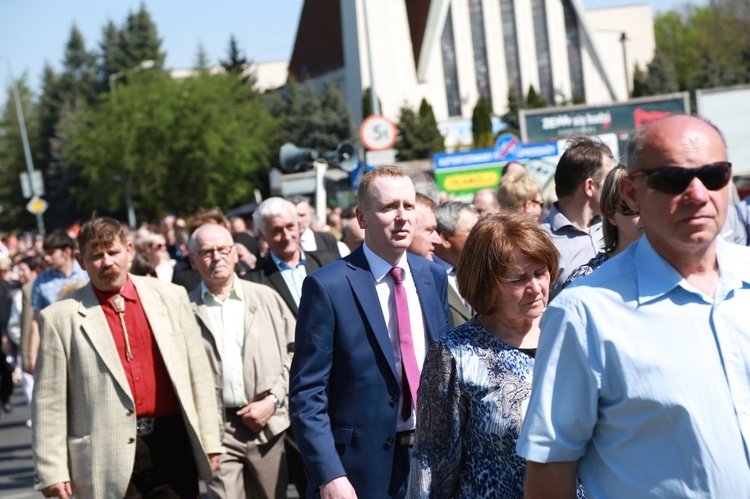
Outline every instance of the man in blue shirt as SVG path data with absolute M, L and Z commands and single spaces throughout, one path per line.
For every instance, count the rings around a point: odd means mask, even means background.
M 36 362 L 36 358 L 39 345 L 39 336 L 38 323 L 40 311 L 57 301 L 62 290 L 68 284 L 80 283 L 80 287 L 90 281 L 87 273 L 83 271 L 74 257 L 75 241 L 63 229 L 58 229 L 47 235 L 42 246 L 45 254 L 44 259 L 48 269 L 37 277 L 32 288 L 31 299 L 31 306 L 34 312 L 31 329 L 29 344 L 29 356 L 30 364 L 29 368 L 32 373 Z M 68 291 L 73 291 L 78 288 L 73 288 Z
M 731 176 L 724 140 L 718 130 L 702 120 L 687 116 L 670 116 L 633 132 L 628 147 L 628 176 L 622 180 L 622 194 L 629 207 L 640 212 L 646 235 L 623 253 L 557 296 L 543 317 L 531 399 L 516 451 L 528 460 L 526 498 L 575 497 L 577 472 L 589 498 L 750 497 L 750 326 L 745 317 L 750 298 L 750 250 L 717 239 L 726 218 Z

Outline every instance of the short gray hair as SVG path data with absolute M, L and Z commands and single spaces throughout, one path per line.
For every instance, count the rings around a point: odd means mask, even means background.
M 268 218 L 283 215 L 290 209 L 294 215 L 295 224 L 297 221 L 296 205 L 291 202 L 279 197 L 272 197 L 263 201 L 253 213 L 253 219 L 255 230 L 258 231 L 265 232 L 266 223 Z
M 476 214 L 476 209 L 473 205 L 459 201 L 449 201 L 440 205 L 439 205 L 435 211 L 435 216 L 437 224 L 436 230 L 438 234 L 446 231 L 451 234 L 455 233 L 460 215 L 465 210 Z

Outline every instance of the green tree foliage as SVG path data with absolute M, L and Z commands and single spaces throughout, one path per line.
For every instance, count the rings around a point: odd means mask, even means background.
M 227 51 L 227 58 L 219 61 L 227 72 L 232 73 L 241 74 L 248 67 L 248 61 L 243 51 L 239 47 L 234 35 L 231 34 Z
M 513 88 L 509 88 L 508 93 L 508 110 L 505 115 L 501 116 L 501 120 L 507 125 L 503 133 L 512 133 L 520 136 L 519 110 L 524 108 L 524 104 L 523 99 Z
M 702 7 L 687 6 L 679 10 L 673 10 L 656 16 L 654 22 L 657 49 L 654 69 L 663 72 L 653 76 L 650 64 L 647 73 L 647 80 L 654 78 L 662 82 L 666 79 L 663 73 L 668 66 L 672 66 L 678 90 L 692 90 L 750 82 L 750 71 L 746 54 L 750 54 L 750 8 L 745 0 L 721 0 Z M 651 88 L 646 88 L 646 95 L 653 95 L 648 92 L 663 91 L 661 84 L 653 84 Z
M 491 148 L 494 144 L 494 139 L 492 131 L 491 114 L 488 101 L 481 96 L 473 109 L 472 120 L 472 138 L 473 136 L 472 149 L 478 149 Z
M 177 81 L 160 72 L 144 72 L 136 75 L 103 100 L 99 108 L 90 110 L 82 120 L 72 123 L 69 130 L 71 141 L 66 150 L 72 160 L 80 165 L 80 183 L 74 190 L 82 211 L 96 210 L 125 218 L 125 193 L 132 195 L 138 219 L 155 219 L 168 210 L 191 212 L 202 206 L 219 206 L 225 208 L 245 202 L 255 188 L 261 188 L 267 177 L 272 153 L 269 146 L 278 124 L 267 112 L 261 100 L 253 90 L 232 75 L 210 75 L 204 72 L 195 78 Z
M 323 154 L 336 149 L 339 143 L 345 141 L 351 141 L 353 137 L 353 128 L 350 111 L 340 91 L 332 82 L 328 82 L 325 88 L 321 92 L 309 81 L 302 87 L 291 79 L 280 102 L 273 107 L 272 114 L 281 116 L 282 122 L 280 139 L 276 145 L 291 142 L 299 147 L 312 148 Z
M 0 116 L 0 224 L 5 230 L 14 229 L 32 229 L 36 227 L 36 218 L 25 210 L 25 205 L 29 201 L 23 198 L 19 176 L 21 172 L 27 172 L 27 168 L 19 122 L 12 87 L 8 86 L 7 91 L 6 105 Z M 32 93 L 23 77 L 17 81 L 18 90 L 26 124 L 29 141 L 33 144 L 38 138 L 38 129 L 35 122 L 27 119 L 36 112 Z
M 432 107 L 426 100 L 422 98 L 418 114 L 406 104 L 400 108 L 397 126 L 399 132 L 396 146 L 399 160 L 405 161 L 428 158 L 435 153 L 445 151 L 444 139 L 437 126 Z
M 201 70 L 208 70 L 210 67 L 210 60 L 209 56 L 204 47 L 202 43 L 199 43 L 196 52 L 194 65 L 196 69 Z
M 124 25 L 119 31 L 118 44 L 119 48 L 117 52 L 119 56 L 116 66 L 120 71 L 132 69 L 148 60 L 154 61 L 156 69 L 162 69 L 166 54 L 161 51 L 162 39 L 158 37 L 157 27 L 142 2 L 137 12 L 129 12 Z
M 531 86 L 530 84 L 526 99 L 526 109 L 535 109 L 547 107 L 547 103 L 545 99 L 540 96 L 536 91 L 532 84 Z
M 372 92 L 371 87 L 367 87 L 363 92 L 362 100 L 363 120 L 369 116 L 373 115 L 372 102 Z M 382 110 L 382 104 L 378 96 L 378 107 Z
M 646 72 L 641 71 L 637 66 L 634 75 L 633 97 L 657 95 L 670 93 L 679 91 L 679 85 L 672 61 L 657 51 L 653 59 L 647 66 Z

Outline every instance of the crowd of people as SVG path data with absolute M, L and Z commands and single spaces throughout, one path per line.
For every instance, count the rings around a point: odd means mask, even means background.
M 303 497 L 341 498 L 546 497 L 750 497 L 750 328 L 741 318 L 750 301 L 750 263 L 744 206 L 730 204 L 732 171 L 721 131 L 699 118 L 671 115 L 632 132 L 623 164 L 618 164 L 606 144 L 587 138 L 572 139 L 556 167 L 554 203 L 546 203 L 539 182 L 518 163 L 506 164 L 498 189 L 478 191 L 472 204 L 442 199 L 433 180 L 394 166 L 377 167 L 362 177 L 355 206 L 317 215 L 306 197 L 268 198 L 249 213 L 227 219 L 219 210 L 201 211 L 185 219 L 168 214 L 157 227 L 130 230 L 115 219 L 100 217 L 42 238 L 9 237 L 0 249 L 0 321 L 4 351 L 0 390 L 5 411 L 14 384 L 21 384 L 32 407 L 31 429 L 37 488 L 47 497 L 197 497 L 199 478 L 206 482 L 209 498 L 284 498 L 290 482 Z

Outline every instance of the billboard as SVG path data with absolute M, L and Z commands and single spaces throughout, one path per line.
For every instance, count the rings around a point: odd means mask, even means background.
M 696 101 L 698 115 L 709 120 L 720 129 L 724 136 L 727 144 L 728 160 L 733 163 L 733 175 L 745 175 L 750 174 L 750 141 L 748 137 L 747 127 L 750 114 L 750 85 L 696 91 Z
M 671 114 L 690 114 L 689 95 L 686 91 L 662 96 L 633 99 L 620 103 L 592 106 L 588 105 L 530 110 L 520 110 L 519 115 L 521 130 L 521 138 L 523 142 L 542 142 L 563 139 L 572 135 L 599 135 L 611 133 L 626 135 L 643 124 Z

